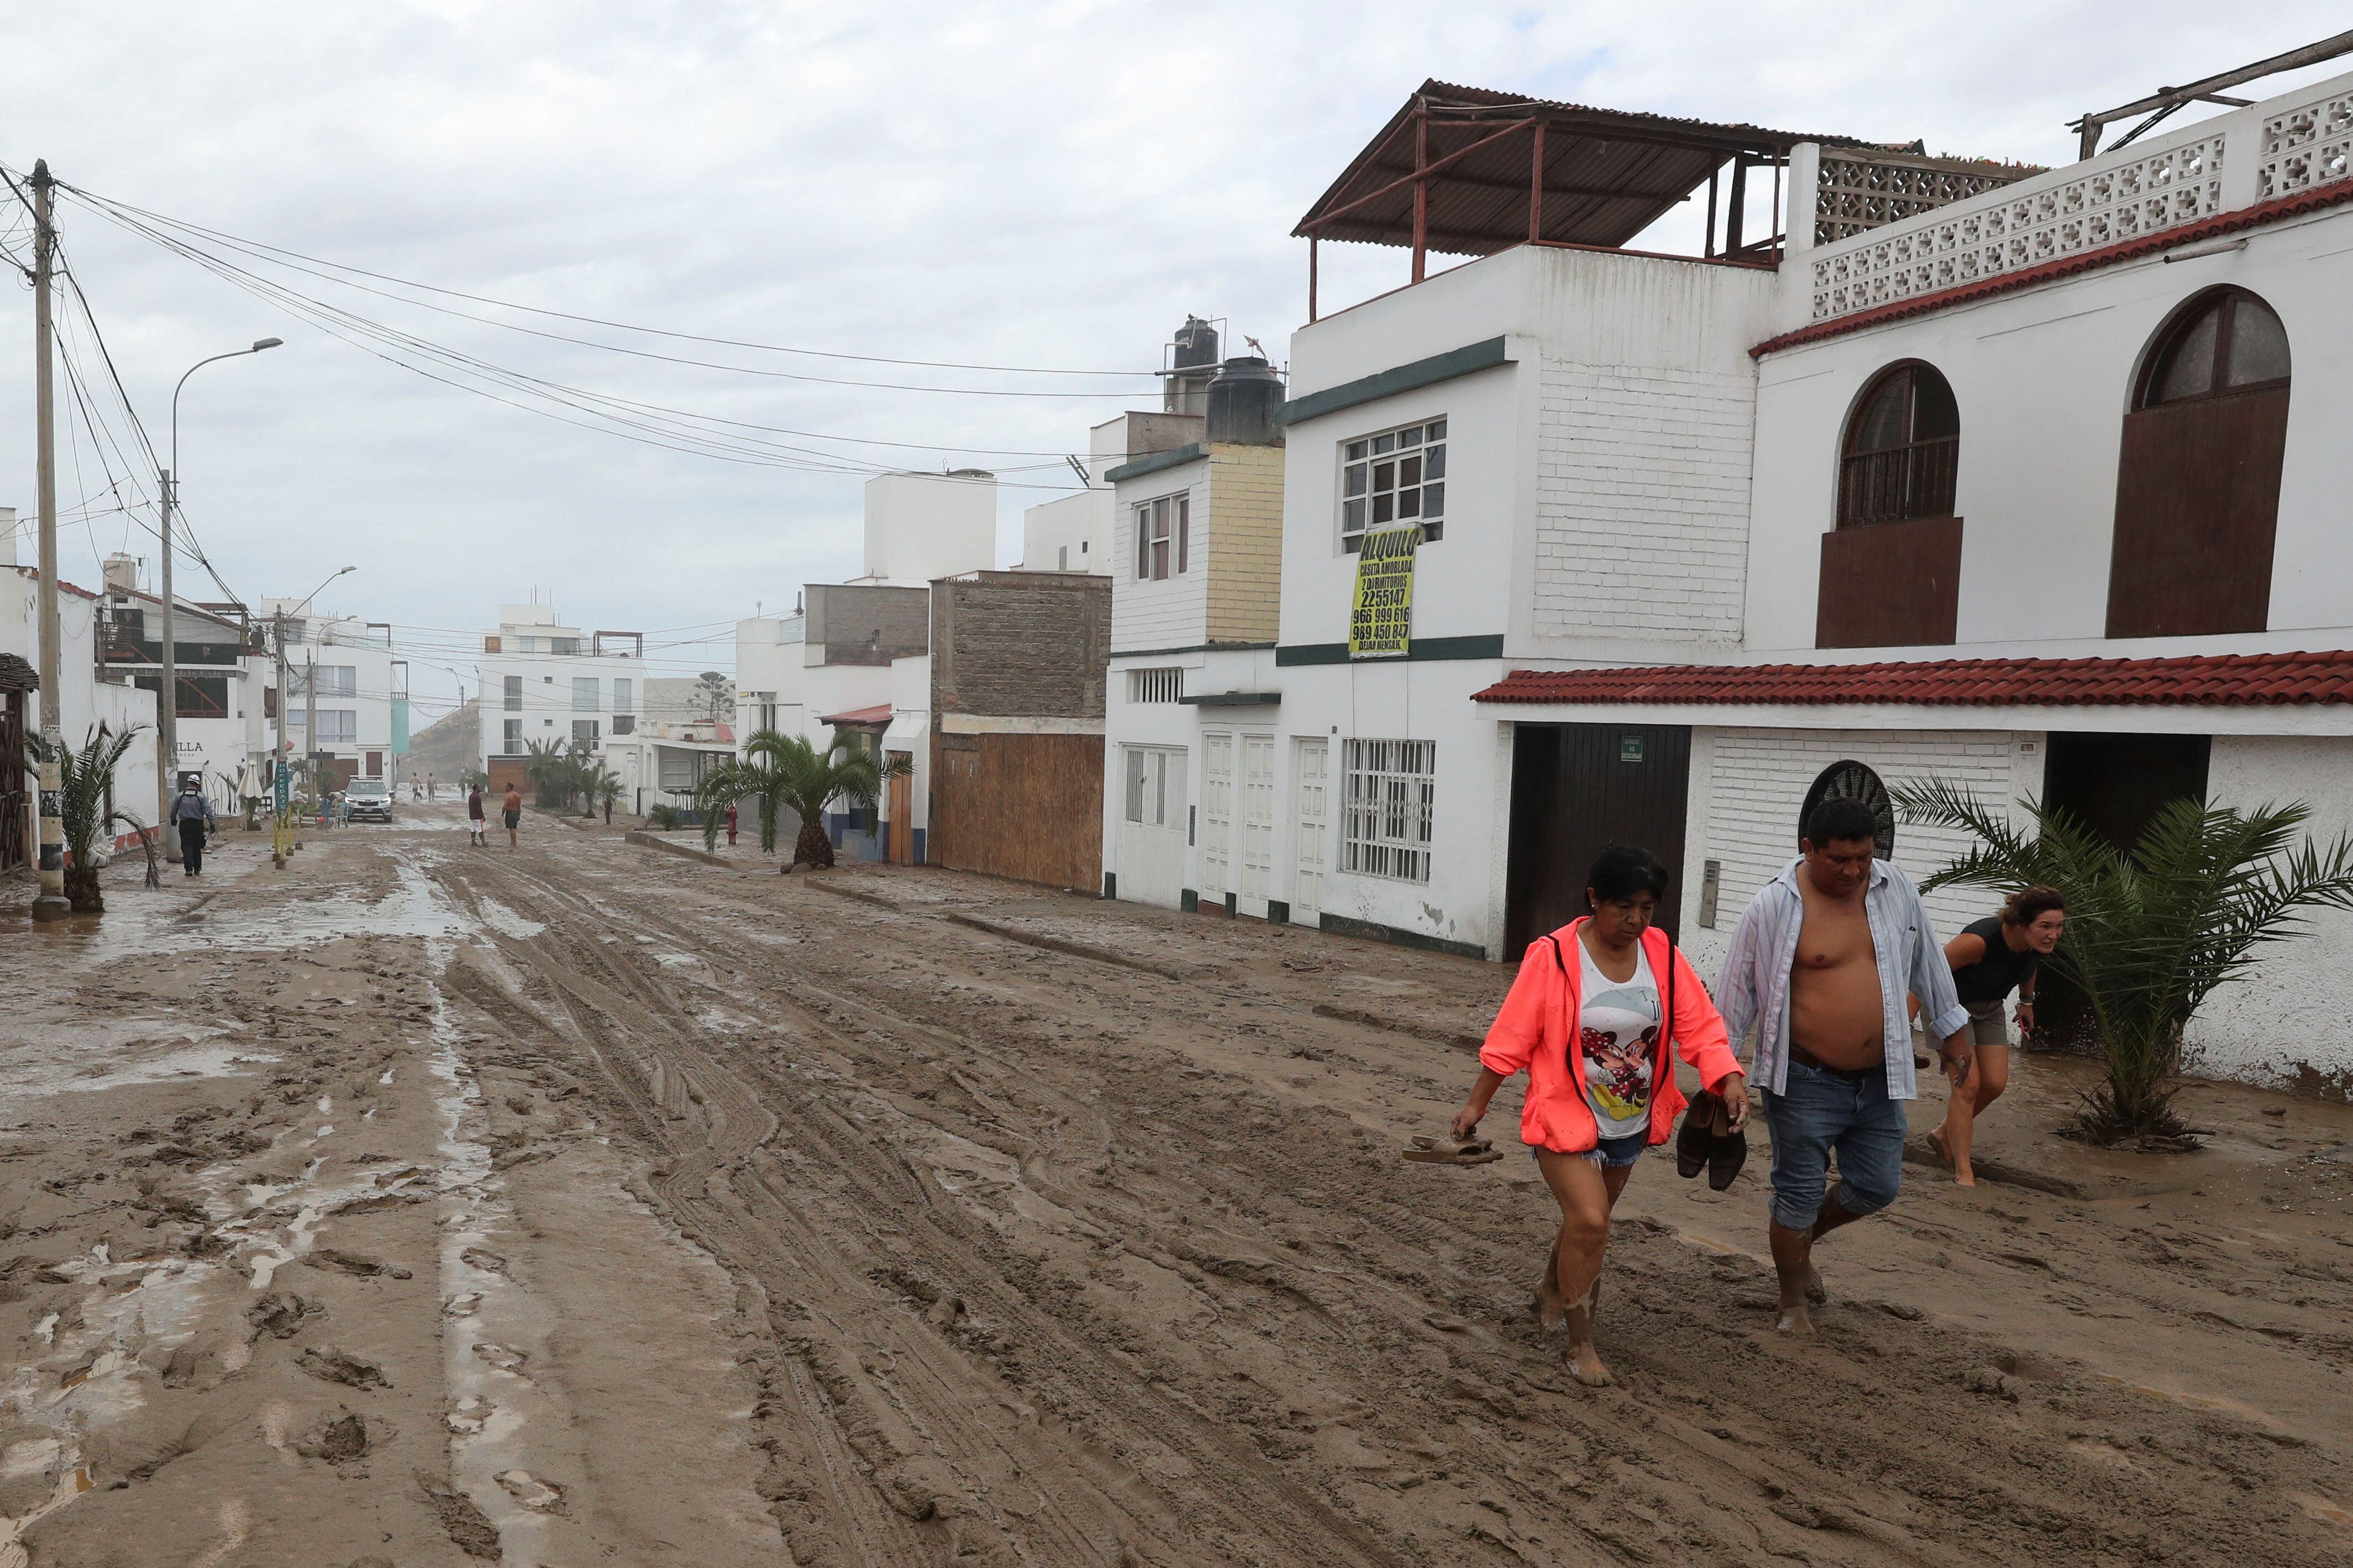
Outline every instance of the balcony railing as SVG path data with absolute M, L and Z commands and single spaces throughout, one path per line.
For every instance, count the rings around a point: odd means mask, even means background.
M 1956 496 L 1958 437 L 1928 440 L 1874 452 L 1852 455 L 1842 458 L 1838 523 L 1842 528 L 1953 515 Z

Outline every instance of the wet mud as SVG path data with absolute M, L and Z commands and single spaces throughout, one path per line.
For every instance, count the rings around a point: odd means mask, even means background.
M 1962 1188 L 1916 1164 L 1896 1207 L 1824 1243 L 1820 1337 L 1796 1343 L 1773 1333 L 1760 1150 L 1725 1194 L 1646 1160 L 1617 1213 L 1599 1321 L 1615 1387 L 1579 1388 L 1527 1308 L 1553 1218 L 1525 1157 L 1466 1170 L 1406 1164 L 1397 1151 L 1452 1110 L 1505 971 L 1302 931 L 1143 910 L 931 871 L 871 868 L 786 878 L 691 861 L 533 817 L 512 855 L 416 814 L 399 833 L 340 832 L 280 873 L 232 846 L 200 889 L 114 884 L 98 931 L 0 934 L 30 1001 L 0 1046 L 0 1564 L 692 1562 L 827 1564 L 2343 1563 L 2350 1552 L 2353 1110 L 2223 1085 L 2191 1091 L 2214 1146 L 2192 1157 L 2099 1156 L 2050 1137 L 2081 1068 L 2029 1057 L 1980 1135 L 1988 1163 L 2050 1180 Z M 1507 1089 L 1491 1128 L 1507 1146 L 1517 1103 Z

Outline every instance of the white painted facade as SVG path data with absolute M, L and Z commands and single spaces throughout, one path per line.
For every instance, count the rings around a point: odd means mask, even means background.
M 263 599 L 259 614 L 270 618 L 284 607 L 288 681 L 283 732 L 290 756 L 322 752 L 349 767 L 353 777 L 378 777 L 398 783 L 394 750 L 396 701 L 405 700 L 405 663 L 386 625 L 307 609 L 296 614 L 292 600 Z M 305 728 L 311 711 L 305 682 L 316 678 L 319 739 L 307 741 Z
M 99 729 L 117 735 L 137 727 L 149 742 L 132 745 L 116 769 L 117 805 L 143 822 L 153 822 L 159 788 L 158 751 L 152 742 L 156 718 L 156 694 L 132 685 L 99 679 L 95 641 L 96 595 L 62 582 L 58 595 L 60 636 L 60 670 L 40 670 L 43 680 L 58 683 L 61 741 L 77 751 Z M 39 581 L 37 569 L 0 562 L 0 653 L 10 653 L 40 669 L 37 605 Z M 25 838 L 29 852 L 38 842 L 37 800 L 28 784 Z M 29 692 L 24 700 L 27 734 L 38 732 L 39 696 Z M 117 848 L 136 844 L 134 836 L 116 835 Z
M 500 606 L 498 631 L 486 634 L 476 670 L 480 700 L 480 766 L 487 771 L 493 758 L 524 756 L 531 742 L 566 743 L 584 738 L 598 750 L 604 738 L 633 731 L 642 713 L 648 666 L 636 652 L 595 654 L 593 634 L 560 623 L 552 605 L 508 605 Z
M 977 469 L 943 474 L 907 472 L 879 475 L 866 481 L 863 497 L 864 574 L 859 582 L 923 585 L 935 579 L 994 566 L 997 485 L 994 476 Z
M 1525 246 L 1465 264 L 1307 326 L 1290 343 L 1292 405 L 1373 377 L 1347 405 L 1288 425 L 1279 647 L 1243 651 L 1206 647 L 1198 584 L 1134 582 L 1132 538 L 1117 531 L 1104 853 L 1119 897 L 1299 919 L 1348 921 L 1503 958 L 1514 729 L 1525 722 L 1690 726 L 1680 923 L 1695 962 L 1711 973 L 1746 901 L 1795 852 L 1801 802 L 1825 767 L 1852 758 L 1891 781 L 1941 776 L 2011 805 L 2041 791 L 2054 731 L 2211 735 L 2208 796 L 2228 805 L 2304 799 L 2324 839 L 2353 824 L 2353 707 L 1493 704 L 1471 700 L 1511 669 L 2073 657 L 2170 657 L 2353 648 L 2353 542 L 2337 513 L 2336 410 L 2353 399 L 2353 337 L 2339 303 L 2353 284 L 2353 204 L 2319 206 L 2230 233 L 1753 355 L 1768 340 L 1937 289 L 2201 222 L 2344 177 L 2312 127 L 2353 121 L 2349 75 L 1820 248 L 1811 247 L 1814 148 L 1792 157 L 1791 256 L 1778 269 Z M 2153 339 L 2186 300 L 2225 283 L 2257 294 L 2284 323 L 2295 361 L 2266 630 L 2225 636 L 2113 639 L 2104 636 L 2123 421 Z M 1834 527 L 1842 434 L 1852 409 L 1881 369 L 1925 360 L 1950 381 L 1962 418 L 1956 513 L 1964 521 L 1955 642 L 1933 647 L 1818 649 L 1814 639 L 1823 535 Z M 1443 417 L 1450 448 L 1443 536 L 1417 557 L 1410 660 L 1347 660 L 1345 648 L 1356 559 L 1340 546 L 1341 449 L 1348 440 Z M 2192 1027 L 2196 1061 L 2209 1072 L 2353 1087 L 2353 1048 L 2336 1024 L 2353 1004 L 2353 917 L 2322 914 L 2310 939 L 2269 955 L 2253 981 L 2221 992 Z M 1345 868 L 1343 748 L 1350 739 L 1430 742 L 1436 795 L 1426 880 L 1370 876 Z M 1132 820 L 1127 752 L 1175 758 L 1182 808 L 1154 823 Z M 1240 708 L 1139 699 L 1128 671 L 1179 668 L 1186 697 L 1237 691 L 1280 699 Z M 1963 847 L 1950 837 L 1902 826 L 1896 860 L 1922 877 Z M 1943 936 L 1992 909 L 1991 897 L 1942 894 L 1928 905 Z M 1140 489 L 1199 487 L 1203 462 L 1122 482 L 1120 518 Z M 1416 364 L 1500 340 L 1482 365 L 1413 384 Z M 1713 920 L 1702 923 L 1704 868 L 1718 872 Z

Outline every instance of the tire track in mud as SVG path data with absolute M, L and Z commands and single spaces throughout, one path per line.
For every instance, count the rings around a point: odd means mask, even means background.
M 948 1519 L 959 1547 L 1043 1561 L 1114 1560 L 1102 1543 L 1132 1532 L 1140 1561 L 1574 1561 L 1689 1552 L 1860 1563 L 1956 1562 L 2002 1550 L 2057 1563 L 2221 1547 L 2212 1521 L 2249 1507 L 2238 1477 L 2295 1458 L 2209 1418 L 2183 1443 L 2179 1415 L 2091 1388 L 2022 1381 L 2049 1438 L 2066 1424 L 2107 1436 L 2052 1443 L 2038 1468 L 2011 1459 L 2021 1423 L 1965 1391 L 1993 1352 L 1968 1336 L 1908 1330 L 1862 1306 L 1807 1348 L 1748 1332 L 1756 1272 L 1621 1223 L 1608 1290 L 1627 1316 L 1612 1354 L 1631 1391 L 1583 1397 L 1563 1386 L 1513 1293 L 1483 1283 L 1520 1269 L 1537 1210 L 1441 1222 L 1335 1109 L 1304 1119 L 1254 1087 L 1126 1044 L 1168 1024 L 1083 958 L 1008 956 L 1004 942 L 937 921 L 843 903 L 815 910 L 681 877 L 649 881 L 626 918 L 686 952 L 739 963 L 727 994 L 757 1005 L 790 1047 L 720 1046 L 668 971 L 628 944 L 596 942 L 613 895 L 576 896 L 533 861 L 480 867 L 500 895 L 546 920 L 560 952 L 501 944 L 605 1064 L 649 1148 L 666 1154 L 656 1185 L 662 1205 L 764 1288 L 803 1421 L 854 1455 L 871 1420 L 893 1455 L 864 1486 L 828 1466 L 836 1510 L 852 1516 L 887 1496 L 906 1558 L 883 1557 L 855 1530 L 867 1561 L 928 1561 L 937 1541 L 900 1524 L 935 1454 L 957 1485 L 980 1484 L 993 1458 L 1085 1503 Z M 1113 1243 L 1105 1274 L 1142 1274 L 1237 1331 L 1209 1349 L 1036 1263 L 907 1154 L 922 1130 L 999 1153 L 1016 1184 Z M 1191 1474 L 1150 1477 L 1124 1456 L 1091 1457 L 1073 1433 L 1141 1429 Z M 1069 1086 L 1073 1045 L 1019 1026 L 1091 1007 L 1099 1079 Z M 1323 1457 L 1335 1427 L 1414 1456 L 1405 1472 Z M 1060 1433 L 999 1429 L 1009 1386 L 1069 1415 Z M 1183 1027 L 1219 1026 L 1216 1002 L 1260 999 L 1181 982 L 1148 989 L 1197 995 Z M 940 1017 L 944 986 L 961 984 L 1017 1000 Z M 797 940 L 766 972 L 744 951 L 754 928 Z M 1338 1410 L 1288 1408 L 1289 1391 L 1317 1383 L 1347 1392 Z M 983 1324 L 1018 1331 L 1018 1354 L 996 1359 Z M 901 1290 L 946 1320 L 928 1324 L 901 1305 Z M 544 1051 L 573 1044 L 533 1014 Z M 1635 1333 L 1656 1318 L 1675 1342 Z
M 670 1087 L 669 1158 L 651 1179 L 663 1207 L 696 1222 L 689 1230 L 768 1290 L 772 1321 L 787 1344 L 812 1345 L 814 1321 L 793 1314 L 795 1286 L 818 1299 L 828 1314 L 849 1307 L 848 1321 L 831 1323 L 834 1356 L 800 1355 L 828 1399 L 798 1401 L 813 1426 L 839 1425 L 843 1411 L 870 1390 L 883 1395 L 864 1413 L 899 1459 L 878 1478 L 896 1511 L 917 1520 L 946 1516 L 960 1555 L 1009 1546 L 1013 1532 L 999 1524 L 997 1542 L 976 1542 L 963 1529 L 958 1479 L 1007 1469 L 1060 1483 L 1037 1489 L 1020 1543 L 1040 1561 L 1078 1561 L 1100 1555 L 1107 1539 L 1149 1561 L 1178 1521 L 1157 1508 L 1139 1511 L 1113 1494 L 1138 1495 L 1141 1478 L 1062 1443 L 1043 1441 L 1033 1412 L 1016 1406 L 1012 1422 L 987 1419 L 988 1405 L 1004 1406 L 1003 1390 L 934 1333 L 912 1331 L 897 1297 L 841 1258 L 835 1243 L 802 1220 L 774 1161 L 756 1170 L 749 1158 L 778 1125 L 738 1074 L 691 1046 L 677 1024 L 691 1009 L 657 973 L 612 959 L 610 943 L 571 942 L 563 966 L 533 964 L 529 973 L 559 994 L 566 1018 L 647 1123 L 654 1097 L 612 1069 L 624 1038 L 652 1052 L 644 1074 Z M 1216 1529 L 1241 1542 L 1258 1535 L 1286 1562 L 1388 1560 L 1380 1545 L 1290 1481 L 1235 1452 L 1229 1437 L 1188 1412 L 1163 1413 L 1158 1437 L 1184 1450 L 1189 1466 L 1222 1471 Z M 875 1139 L 807 1097 L 801 1127 L 824 1138 L 835 1173 L 859 1188 L 846 1220 L 922 1202 L 934 1226 L 920 1250 L 892 1243 L 906 1226 L 870 1226 L 861 1249 L 886 1256 L 915 1250 L 934 1275 L 944 1254 L 961 1252 L 937 1189 L 900 1155 L 873 1155 Z M 565 891 L 522 874 L 498 889 L 555 930 L 605 918 Z M 1123 1373 L 1114 1386 L 1092 1390 L 1098 1422 L 1166 1403 Z M 998 1291 L 990 1317 L 1012 1321 L 1030 1351 L 1053 1330 L 1017 1296 Z M 976 1258 L 944 1272 L 965 1279 L 976 1300 L 996 1271 Z M 800 1270 L 782 1269 L 770 1261 L 779 1234 Z M 1060 1357 L 1078 1369 L 1090 1358 L 1067 1343 Z M 811 1013 L 805 1022 L 814 1037 L 836 1033 Z M 501 944 L 519 963 L 530 943 Z M 933 1457 L 945 1461 L 953 1476 L 935 1476 Z M 954 1317 L 964 1296 L 943 1295 Z M 908 1279 L 903 1263 L 879 1271 Z M 703 1114 L 684 1117 L 681 1096 Z M 856 1513 L 859 1498 L 838 1499 Z

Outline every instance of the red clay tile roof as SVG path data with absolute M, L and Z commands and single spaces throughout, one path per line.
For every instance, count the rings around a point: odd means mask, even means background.
M 1819 322 L 1767 340 L 1751 349 L 1752 357 L 1797 347 L 1891 321 L 2024 288 L 2271 224 L 2353 201 L 2353 180 L 2239 210 L 2200 223 L 2146 236 L 2038 266 Z M 1803 257 L 1793 258 L 1793 264 L 1804 264 Z
M 862 727 L 867 726 L 886 726 L 892 721 L 893 711 L 892 705 L 885 704 L 820 717 L 818 722 L 831 726 Z
M 1664 667 L 1554 671 L 1517 670 L 1473 697 L 1481 702 L 1686 705 L 1746 704 L 1777 705 L 1897 704 L 1932 706 L 2232 706 L 2353 703 L 2353 651 L 2332 652 L 2137 658 L 2045 658 L 1963 659 L 1858 664 Z

